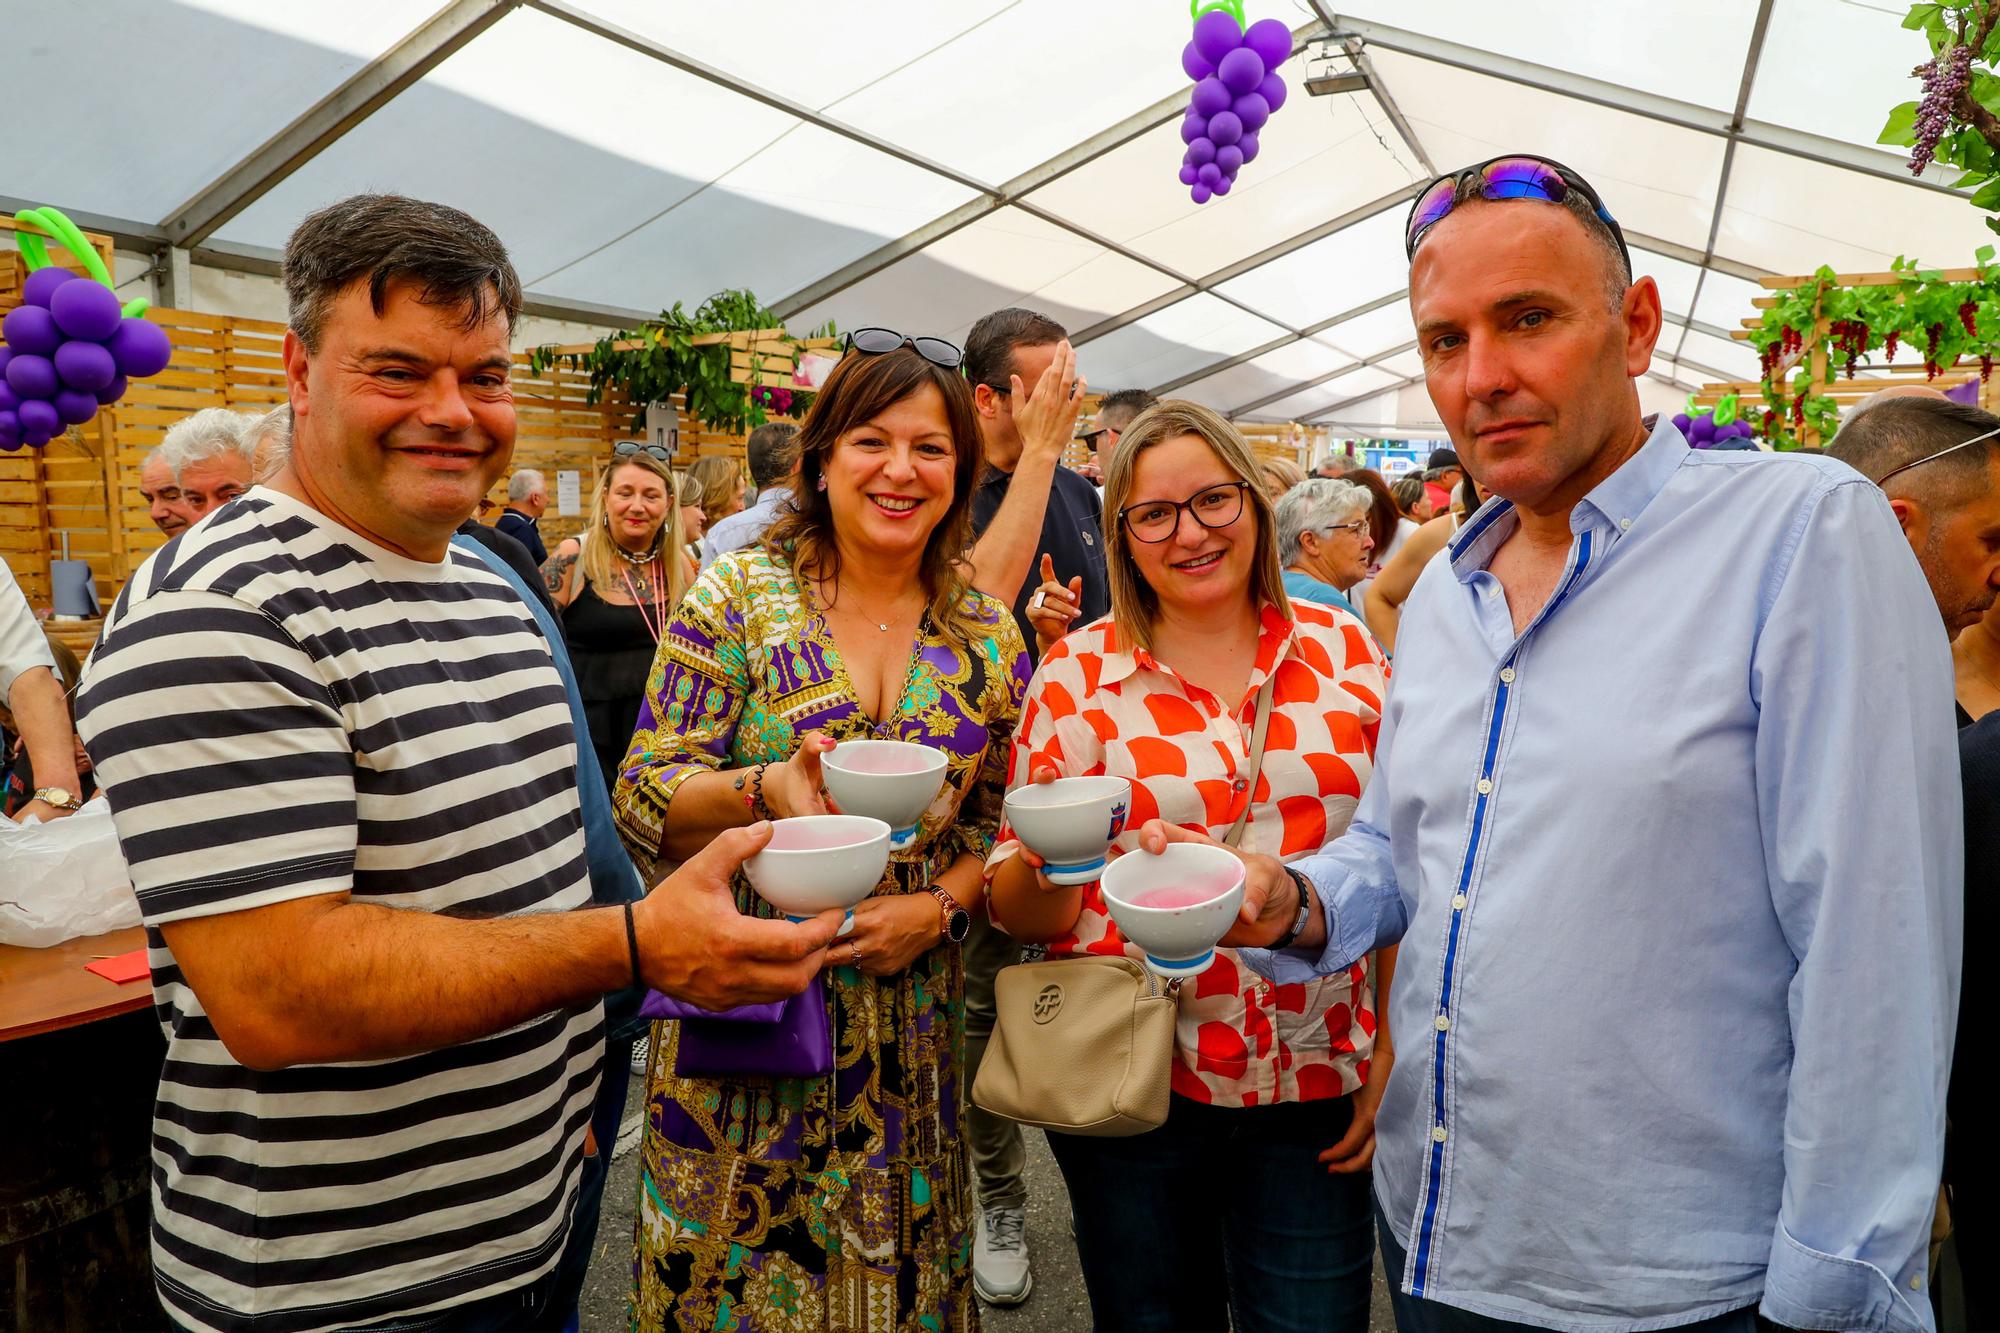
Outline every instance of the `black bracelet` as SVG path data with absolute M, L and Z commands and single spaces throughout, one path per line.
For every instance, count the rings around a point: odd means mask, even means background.
M 625 930 L 627 936 L 632 986 L 640 985 L 640 962 L 634 915 L 634 904 L 628 902 L 623 905 Z
M 1311 884 L 1303 874 L 1287 864 L 1282 867 L 1295 884 L 1299 897 L 1299 903 L 1292 926 L 1270 947 L 1275 950 L 1291 947 L 1302 933 L 1309 918 L 1309 908 L 1312 902 Z

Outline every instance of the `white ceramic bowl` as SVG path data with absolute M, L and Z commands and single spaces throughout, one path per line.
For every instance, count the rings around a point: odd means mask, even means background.
M 744 871 L 756 893 L 795 921 L 835 908 L 849 908 L 871 895 L 881 880 L 888 862 L 890 829 L 883 821 L 863 815 L 805 815 L 776 821 L 767 847 L 744 862 Z M 851 910 L 839 933 L 845 934 L 852 926 Z
M 1169 844 L 1161 856 L 1138 850 L 1119 856 L 1104 870 L 1099 888 L 1113 919 L 1124 936 L 1145 951 L 1147 968 L 1162 977 L 1188 977 L 1208 968 L 1216 942 L 1227 932 L 1241 905 L 1245 886 L 1245 867 L 1229 850 L 1200 844 Z M 1163 894 L 1170 900 L 1162 905 L 1148 900 Z
M 1045 784 L 1027 784 L 1007 794 L 1003 803 L 1009 823 L 1022 842 L 1045 861 L 1044 873 L 1056 884 L 1075 885 L 1097 881 L 1104 870 L 1106 849 L 1124 829 L 1130 804 L 1130 782 L 1125 778 L 1109 776 L 1062 777 Z
M 944 783 L 947 761 L 944 752 L 920 744 L 885 740 L 843 740 L 821 758 L 823 779 L 828 792 L 843 812 L 876 818 L 890 825 L 890 848 L 900 848 L 914 839 L 922 816 L 936 798 Z

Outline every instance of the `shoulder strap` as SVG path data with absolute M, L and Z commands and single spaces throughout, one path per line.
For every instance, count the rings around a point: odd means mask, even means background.
M 1243 831 L 1247 824 L 1264 756 L 1270 711 L 1273 698 L 1277 663 L 1273 663 L 1273 670 L 1261 687 L 1257 696 L 1251 744 L 1245 770 L 1249 783 L 1244 808 L 1222 840 L 1231 847 L 1239 846 Z

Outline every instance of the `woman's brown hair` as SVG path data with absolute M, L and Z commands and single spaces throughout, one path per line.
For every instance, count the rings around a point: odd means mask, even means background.
M 1370 492 L 1372 501 L 1369 517 L 1370 535 L 1374 543 L 1375 559 L 1380 560 L 1397 531 L 1402 515 L 1400 508 L 1383 477 L 1373 469 L 1362 468 L 1345 472 L 1340 479 L 1359 485 Z
M 881 355 L 850 353 L 837 364 L 818 393 L 797 437 L 800 462 L 792 481 L 792 500 L 764 537 L 764 545 L 787 562 L 800 579 L 838 579 L 840 561 L 830 501 L 821 486 L 826 460 L 841 437 L 929 386 L 939 390 L 954 449 L 953 492 L 949 507 L 927 541 L 920 567 L 931 623 L 942 633 L 963 645 L 991 636 L 992 625 L 971 615 L 969 571 L 962 558 L 972 539 L 970 506 L 983 466 L 983 445 L 970 387 L 961 375 L 926 359 L 908 346 Z

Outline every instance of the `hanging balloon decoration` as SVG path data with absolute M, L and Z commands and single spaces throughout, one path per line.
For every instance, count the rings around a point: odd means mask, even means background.
M 1292 38 L 1289 29 L 1279 20 L 1267 19 L 1245 26 L 1241 0 L 1191 0 L 1194 22 L 1192 38 L 1182 52 L 1182 67 L 1195 84 L 1180 132 L 1187 147 L 1179 177 L 1197 205 L 1229 193 L 1243 165 L 1256 159 L 1264 126 L 1285 101 L 1288 91 L 1278 68 L 1291 56 Z
M 0 320 L 0 451 L 43 446 L 58 433 L 90 421 L 101 407 L 115 403 L 126 391 L 128 380 L 159 374 L 171 360 L 172 348 L 166 332 L 142 317 L 150 304 L 142 298 L 121 305 L 101 258 L 70 219 L 51 207 L 17 212 L 16 220 L 41 228 L 76 256 L 90 272 L 88 277 L 51 265 L 42 235 L 26 230 L 17 233 L 20 251 L 29 273 L 21 293 L 23 303 Z
M 1687 410 L 1674 416 L 1673 422 L 1694 449 L 1755 450 L 1754 432 L 1749 422 L 1740 415 L 1740 398 L 1731 393 L 1719 400 L 1713 409 L 1700 409 L 1691 395 L 1688 401 Z

